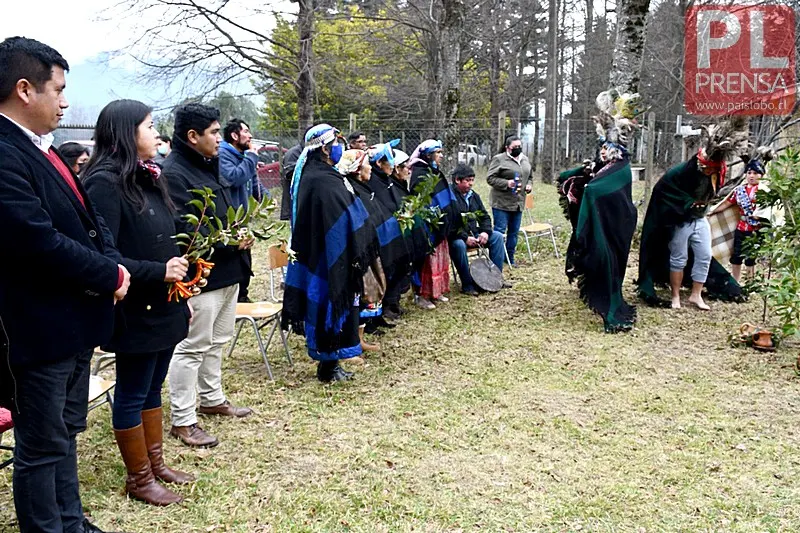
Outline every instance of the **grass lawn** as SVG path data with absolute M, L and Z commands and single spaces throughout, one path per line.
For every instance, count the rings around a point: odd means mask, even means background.
M 456 294 L 433 313 L 411 308 L 399 326 L 380 338 L 384 352 L 370 357 L 352 382 L 320 386 L 300 337 L 289 338 L 296 365 L 292 371 L 274 343 L 269 352 L 277 380 L 270 383 L 250 334 L 224 365 L 224 386 L 232 402 L 253 407 L 257 414 L 242 420 L 201 419 L 201 424 L 222 441 L 216 449 L 198 451 L 182 447 L 166 437 L 167 463 L 198 475 L 195 485 L 177 489 L 187 498 L 183 505 L 156 509 L 127 499 L 122 493 L 124 470 L 113 440 L 108 406 L 93 411 L 78 445 L 84 508 L 103 529 L 135 532 L 400 531 L 592 531 L 614 532 L 739 531 L 800 531 L 800 428 L 800 385 L 792 367 L 798 349 L 787 344 L 773 355 L 728 347 L 727 335 L 742 322 L 760 319 L 761 304 L 757 300 L 743 305 L 714 303 L 707 314 L 688 307 L 677 311 L 639 307 L 639 322 L 631 334 L 603 334 L 602 320 L 584 307 L 562 273 L 563 262 L 552 257 L 544 240 L 533 265 L 520 248 L 519 267 L 510 274 L 514 289 L 476 299 Z M 563 252 L 568 232 L 552 186 L 536 185 L 538 217 L 562 226 L 559 238 Z M 15 531 L 10 468 L 0 472 L 0 532 Z M 265 268 L 256 269 L 255 295 L 267 296 Z M 625 288 L 632 301 L 637 252 L 633 251 Z

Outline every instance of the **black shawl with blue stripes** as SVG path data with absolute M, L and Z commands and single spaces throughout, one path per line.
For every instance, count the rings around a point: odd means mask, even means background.
M 365 207 L 352 188 L 333 167 L 320 160 L 317 153 L 312 152 L 303 170 L 297 194 L 297 212 L 291 239 L 291 248 L 295 255 L 287 270 L 283 309 L 284 324 L 291 324 L 295 331 L 304 331 L 310 355 L 316 359 L 328 359 L 336 355 L 352 332 L 342 332 L 347 317 L 352 311 L 355 296 L 362 291 L 364 273 L 378 253 L 376 229 Z

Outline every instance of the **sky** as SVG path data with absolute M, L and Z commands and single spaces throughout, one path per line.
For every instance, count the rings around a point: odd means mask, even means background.
M 137 26 L 153 25 L 159 22 L 160 15 L 139 9 L 120 10 L 119 4 L 132 4 L 134 0 L 72 0 L 68 3 L 61 0 L 5 0 L 3 15 L 0 19 L 0 40 L 17 35 L 39 40 L 58 50 L 67 60 L 71 67 L 67 77 L 66 96 L 72 107 L 67 112 L 64 122 L 69 123 L 93 122 L 102 107 L 113 100 L 125 97 L 140 100 L 157 109 L 172 106 L 185 96 L 177 93 L 166 83 L 145 87 L 134 78 L 142 66 L 128 54 L 114 54 L 130 45 L 138 33 Z M 231 16 L 262 28 L 274 26 L 274 17 L 266 15 L 253 16 L 249 6 L 253 5 L 250 0 L 232 0 L 227 8 Z M 230 92 L 242 94 L 251 90 L 251 85 L 244 80 L 225 88 Z M 211 5 L 217 2 L 206 0 L 206 4 Z

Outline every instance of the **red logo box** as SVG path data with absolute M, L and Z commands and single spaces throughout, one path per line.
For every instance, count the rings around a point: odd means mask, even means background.
M 782 5 L 725 6 L 704 5 L 688 8 L 685 24 L 685 54 L 684 58 L 685 104 L 687 112 L 698 115 L 788 115 L 795 104 L 795 17 L 792 8 Z

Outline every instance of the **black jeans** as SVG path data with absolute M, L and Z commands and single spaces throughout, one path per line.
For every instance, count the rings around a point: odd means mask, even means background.
M 238 301 L 246 301 L 248 298 L 249 290 L 249 286 L 251 278 L 250 270 L 252 263 L 252 253 L 250 249 L 244 251 L 245 260 L 248 266 L 248 270 L 245 274 L 245 278 L 239 283 L 239 288 Z
M 84 518 L 80 497 L 77 470 L 76 435 L 86 428 L 89 381 L 89 368 L 92 351 L 85 351 L 62 361 L 12 369 L 16 384 L 18 413 L 13 412 L 15 439 L 15 450 L 13 480 L 14 500 L 21 533 L 73 533 L 82 531 Z
M 118 430 L 129 429 L 137 426 L 142 423 L 141 411 L 161 407 L 161 392 L 163 383 L 167 374 L 174 349 L 174 346 L 158 352 L 139 354 L 127 354 L 117 353 L 116 360 L 117 379 L 116 383 L 112 418 L 113 428 Z

